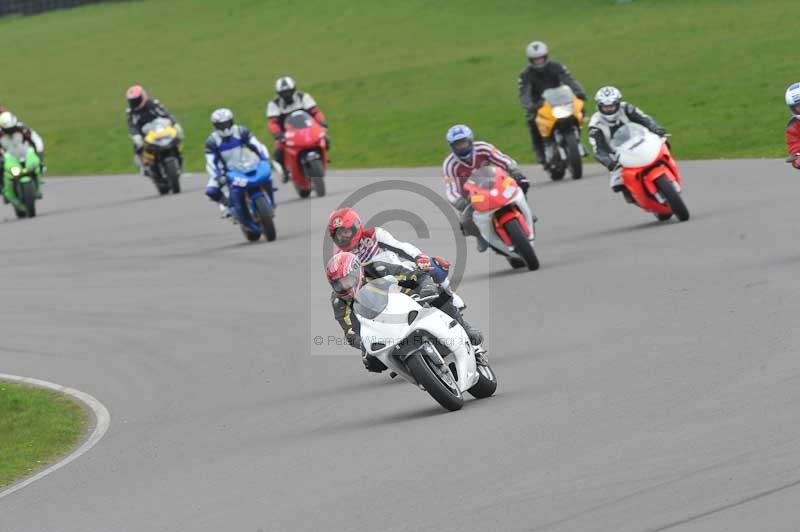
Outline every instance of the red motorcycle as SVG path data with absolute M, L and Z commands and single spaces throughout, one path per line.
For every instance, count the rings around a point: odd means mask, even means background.
M 663 221 L 669 220 L 673 214 L 681 221 L 689 220 L 690 214 L 681 196 L 682 184 L 680 173 L 666 141 L 638 124 L 632 123 L 623 126 L 613 134 L 610 146 L 616 150 L 622 170 L 621 175 L 625 185 L 635 203 L 642 209 L 655 215 L 658 220 Z
M 319 198 L 325 195 L 324 175 L 328 164 L 327 145 L 327 130 L 305 111 L 299 110 L 290 114 L 284 123 L 285 133 L 285 143 L 284 162 L 300 198 L 307 198 L 313 189 Z
M 535 233 L 535 219 L 524 194 L 515 180 L 499 167 L 486 166 L 475 170 L 464 185 L 464 190 L 469 193 L 473 211 L 473 219 L 482 236 L 494 251 L 505 256 L 512 267 L 519 268 L 527 266 L 529 270 L 538 270 L 539 261 L 534 249 Z

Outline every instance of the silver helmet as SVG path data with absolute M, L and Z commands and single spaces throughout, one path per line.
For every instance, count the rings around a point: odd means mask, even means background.
M 549 61 L 548 57 L 549 51 L 547 45 L 541 41 L 533 41 L 527 45 L 525 52 L 529 62 L 533 68 L 540 69 L 545 67 Z
M 622 94 L 618 89 L 612 86 L 604 86 L 597 91 L 594 98 L 598 111 L 603 119 L 611 123 L 618 121 L 621 110 Z
M 225 138 L 229 137 L 233 134 L 234 116 L 232 111 L 227 108 L 218 108 L 211 115 L 211 121 L 215 130 L 219 132 L 221 136 Z

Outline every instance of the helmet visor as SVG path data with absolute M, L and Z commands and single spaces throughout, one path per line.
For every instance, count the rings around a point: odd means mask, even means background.
M 223 132 L 230 129 L 231 128 L 233 124 L 233 120 L 231 119 L 232 120 L 228 120 L 221 122 L 216 122 L 213 124 L 215 129 L 219 131 Z
M 619 110 L 620 104 L 617 102 L 609 105 L 601 104 L 598 105 L 598 110 L 603 114 L 607 115 L 611 115 L 615 113 Z
M 279 97 L 283 99 L 286 102 L 290 102 L 293 98 L 295 91 L 294 89 L 286 89 L 288 90 L 283 90 L 278 92 Z
M 451 149 L 457 156 L 461 157 L 465 157 L 470 155 L 472 151 L 472 142 L 467 138 L 463 138 L 455 141 L 451 144 Z
M 138 109 L 142 107 L 143 102 L 144 98 L 143 95 L 141 95 L 131 98 L 128 99 L 129 107 L 132 109 Z
M 529 61 L 530 64 L 535 67 L 540 67 L 544 66 L 547 62 L 547 55 L 542 55 L 542 56 L 530 58 Z
M 790 104 L 789 108 L 792 113 L 796 115 L 800 115 L 800 103 L 797 104 L 791 105 Z
M 331 287 L 338 296 L 346 296 L 352 299 L 360 287 L 360 285 L 362 274 L 360 267 L 354 269 L 344 276 L 338 279 L 331 280 Z
M 333 239 L 336 244 L 341 248 L 345 248 L 349 247 L 357 231 L 357 227 L 340 227 L 334 230 Z

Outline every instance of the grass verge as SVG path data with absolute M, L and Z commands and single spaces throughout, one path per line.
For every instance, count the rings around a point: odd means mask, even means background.
M 798 75 L 793 54 L 796 37 L 793 0 L 637 0 L 623 4 L 614 0 L 511 0 L 495 4 L 471 0 L 422 1 L 316 0 L 289 2 L 282 0 L 172 0 L 166 3 L 151 0 L 94 5 L 36 16 L 0 18 L 0 30 L 6 42 L 24 43 L 19 56 L 9 57 L 0 84 L 0 100 L 45 137 L 51 174 L 114 173 L 134 171 L 123 115 L 125 87 L 142 83 L 177 115 L 187 131 L 187 165 L 192 171 L 203 168 L 202 144 L 209 131 L 208 115 L 217 106 L 228 106 L 262 138 L 266 138 L 264 108 L 277 76 L 291 74 L 302 89 L 312 92 L 329 118 L 336 167 L 437 166 L 447 151 L 443 133 L 452 123 L 464 122 L 522 162 L 532 161 L 523 115 L 516 101 L 516 76 L 525 63 L 523 48 L 532 39 L 547 41 L 553 58 L 567 64 L 589 92 L 611 83 L 673 133 L 672 143 L 679 158 L 776 157 L 783 153 L 783 131 L 788 115 L 782 92 Z
M 81 406 L 68 398 L 53 391 L 0 381 L 0 488 L 7 486 L 17 480 L 26 476 L 61 457 L 72 449 L 84 434 L 87 421 L 87 414 Z

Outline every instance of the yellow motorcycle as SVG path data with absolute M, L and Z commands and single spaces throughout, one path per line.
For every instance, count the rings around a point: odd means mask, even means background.
M 580 140 L 580 129 L 584 119 L 583 111 L 584 103 L 581 99 L 577 98 L 569 86 L 562 85 L 558 87 L 545 90 L 542 95 L 544 102 L 538 110 L 535 121 L 544 143 L 547 168 L 553 181 L 561 180 L 564 176 L 568 167 L 573 179 L 580 179 L 582 175 L 582 159 L 587 153 Z
M 180 178 L 182 171 L 183 159 L 182 155 L 183 149 L 177 129 L 170 119 L 161 117 L 151 121 L 142 128 L 144 143 L 142 154 L 142 162 L 144 166 L 146 175 L 152 179 L 159 193 L 163 195 L 171 192 L 175 195 L 181 191 Z

